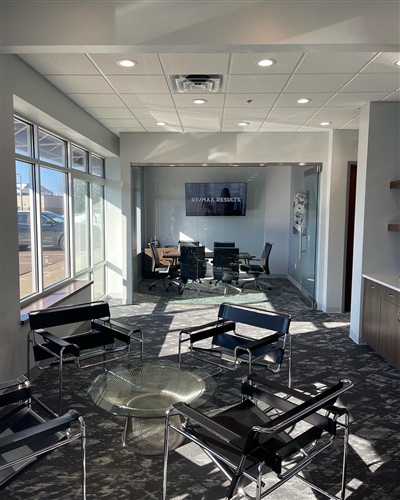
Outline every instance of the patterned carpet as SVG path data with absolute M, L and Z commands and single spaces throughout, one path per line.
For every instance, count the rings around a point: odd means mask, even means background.
M 317 385 L 333 383 L 341 378 L 350 378 L 356 385 L 341 400 L 349 408 L 351 416 L 351 430 L 346 498 L 353 500 L 395 500 L 400 498 L 400 441 L 399 426 L 400 404 L 400 373 L 384 361 L 366 346 L 358 346 L 349 339 L 349 316 L 345 314 L 330 315 L 311 309 L 291 282 L 283 280 L 271 280 L 272 290 L 265 293 L 247 290 L 240 296 L 235 292 L 226 297 L 214 295 L 215 303 L 209 303 L 210 293 L 185 290 L 181 297 L 176 291 L 164 292 L 161 285 L 148 292 L 149 281 L 141 281 L 134 305 L 112 305 L 113 318 L 133 327 L 141 327 L 145 336 L 145 361 L 167 360 L 176 361 L 178 332 L 181 328 L 214 320 L 221 300 L 232 302 L 236 300 L 246 301 L 267 309 L 287 312 L 292 315 L 291 332 L 293 336 L 293 386 L 313 390 Z M 161 500 L 162 468 L 162 457 L 136 454 L 130 445 L 122 449 L 121 436 L 124 426 L 124 418 L 106 412 L 95 406 L 87 396 L 87 388 L 101 369 L 79 370 L 68 364 L 65 370 L 65 406 L 77 409 L 85 419 L 88 437 L 87 449 L 88 499 L 149 500 Z M 34 499 L 79 499 L 79 450 L 69 446 L 51 454 L 29 471 L 0 494 L 1 500 Z M 168 500 L 222 500 L 225 494 L 224 479 L 211 463 L 191 444 L 185 444 L 170 454 Z M 339 488 L 339 449 L 310 466 L 305 474 L 335 495 Z M 222 406 L 238 401 L 239 386 L 246 369 L 241 368 L 234 372 L 225 372 L 217 378 L 217 389 L 214 397 L 204 408 Z M 325 498 L 294 478 L 269 496 L 271 500 L 311 500 Z M 56 404 L 56 379 L 54 371 L 48 370 L 37 378 L 34 384 L 35 393 L 42 396 L 47 402 Z M 273 379 L 285 381 L 286 368 L 279 374 L 267 374 Z M 130 361 L 136 363 L 137 354 L 132 354 Z

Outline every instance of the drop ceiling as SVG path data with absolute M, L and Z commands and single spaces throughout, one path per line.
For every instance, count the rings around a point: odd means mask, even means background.
M 364 52 L 193 53 L 82 53 L 23 54 L 19 56 L 97 120 L 116 135 L 126 132 L 238 132 L 325 131 L 331 129 L 358 129 L 360 108 L 370 101 L 400 101 L 400 67 L 394 64 L 400 57 L 400 52 Z M 221 75 L 222 86 L 217 92 L 203 91 L 178 92 L 171 84 L 171 75 Z M 123 59 L 135 60 L 136 64 L 132 68 L 121 67 L 116 62 Z M 269 58 L 277 61 L 271 67 L 259 67 L 258 60 Z M 299 98 L 311 99 L 307 104 L 297 104 Z M 204 104 L 194 104 L 194 99 L 206 99 Z M 244 121 L 248 125 L 240 126 Z

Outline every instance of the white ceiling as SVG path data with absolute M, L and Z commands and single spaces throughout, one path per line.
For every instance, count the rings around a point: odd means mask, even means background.
M 400 52 L 316 52 L 220 53 L 211 51 L 207 53 L 60 53 L 20 54 L 21 58 L 116 135 L 122 132 L 231 132 L 322 131 L 329 129 L 358 129 L 359 108 L 371 101 L 400 101 L 400 67 L 392 64 L 400 58 Z M 182 93 L 172 89 L 169 76 L 190 74 L 222 75 L 222 92 L 198 92 Z M 117 60 L 132 59 L 138 63 L 132 68 L 117 66 Z M 277 62 L 271 67 L 261 67 L 256 63 L 263 58 L 272 58 Z M 194 98 L 205 98 L 207 102 L 201 105 L 193 104 Z M 308 104 L 298 104 L 297 100 L 304 97 L 311 99 Z M 248 122 L 248 126 L 240 127 L 238 122 Z M 159 126 L 156 122 L 166 122 L 166 126 Z M 331 122 L 323 127 L 320 122 Z

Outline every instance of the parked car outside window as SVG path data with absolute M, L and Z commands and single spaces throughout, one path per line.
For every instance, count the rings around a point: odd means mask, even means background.
M 62 215 L 47 211 L 41 213 L 41 221 L 42 239 L 43 245 L 50 246 L 55 246 L 60 247 L 63 251 L 65 248 L 64 219 Z M 18 211 L 18 234 L 19 246 L 20 250 L 28 248 L 31 244 L 31 215 L 29 211 Z

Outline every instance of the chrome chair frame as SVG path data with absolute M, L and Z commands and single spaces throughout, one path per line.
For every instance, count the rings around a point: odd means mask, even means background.
M 81 473 L 82 499 L 86 500 L 86 435 L 84 419 L 76 410 L 70 410 L 63 415 L 47 421 L 31 409 L 31 389 L 29 381 L 24 375 L 16 379 L 0 384 L 0 407 L 7 408 L 7 413 L 2 413 L 0 420 L 0 446 L 0 490 L 4 489 L 40 459 L 44 457 L 52 451 L 77 440 L 81 440 Z M 70 427 L 75 423 L 79 424 L 79 431 Z
M 242 399 L 239 403 L 208 416 L 184 403 L 173 404 L 167 411 L 164 444 L 163 485 L 162 500 L 167 500 L 168 448 L 170 428 L 200 447 L 230 482 L 226 496 L 226 500 L 246 498 L 245 493 L 241 493 L 248 483 L 255 483 L 256 500 L 261 500 L 295 476 L 314 490 L 333 500 L 344 500 L 345 494 L 349 432 L 349 414 L 346 408 L 337 405 L 337 399 L 354 385 L 350 380 L 341 380 L 336 384 L 313 396 L 303 391 L 292 389 L 267 380 L 255 374 L 251 374 L 242 381 L 241 393 Z M 341 476 L 341 485 L 339 496 L 333 495 L 300 474 L 316 457 L 333 445 L 339 427 L 344 428 Z M 265 473 L 276 473 L 276 481 L 271 485 L 266 482 Z M 169 418 L 177 413 L 183 420 L 183 425 L 178 426 Z M 262 412 L 259 406 L 260 402 L 267 406 Z

